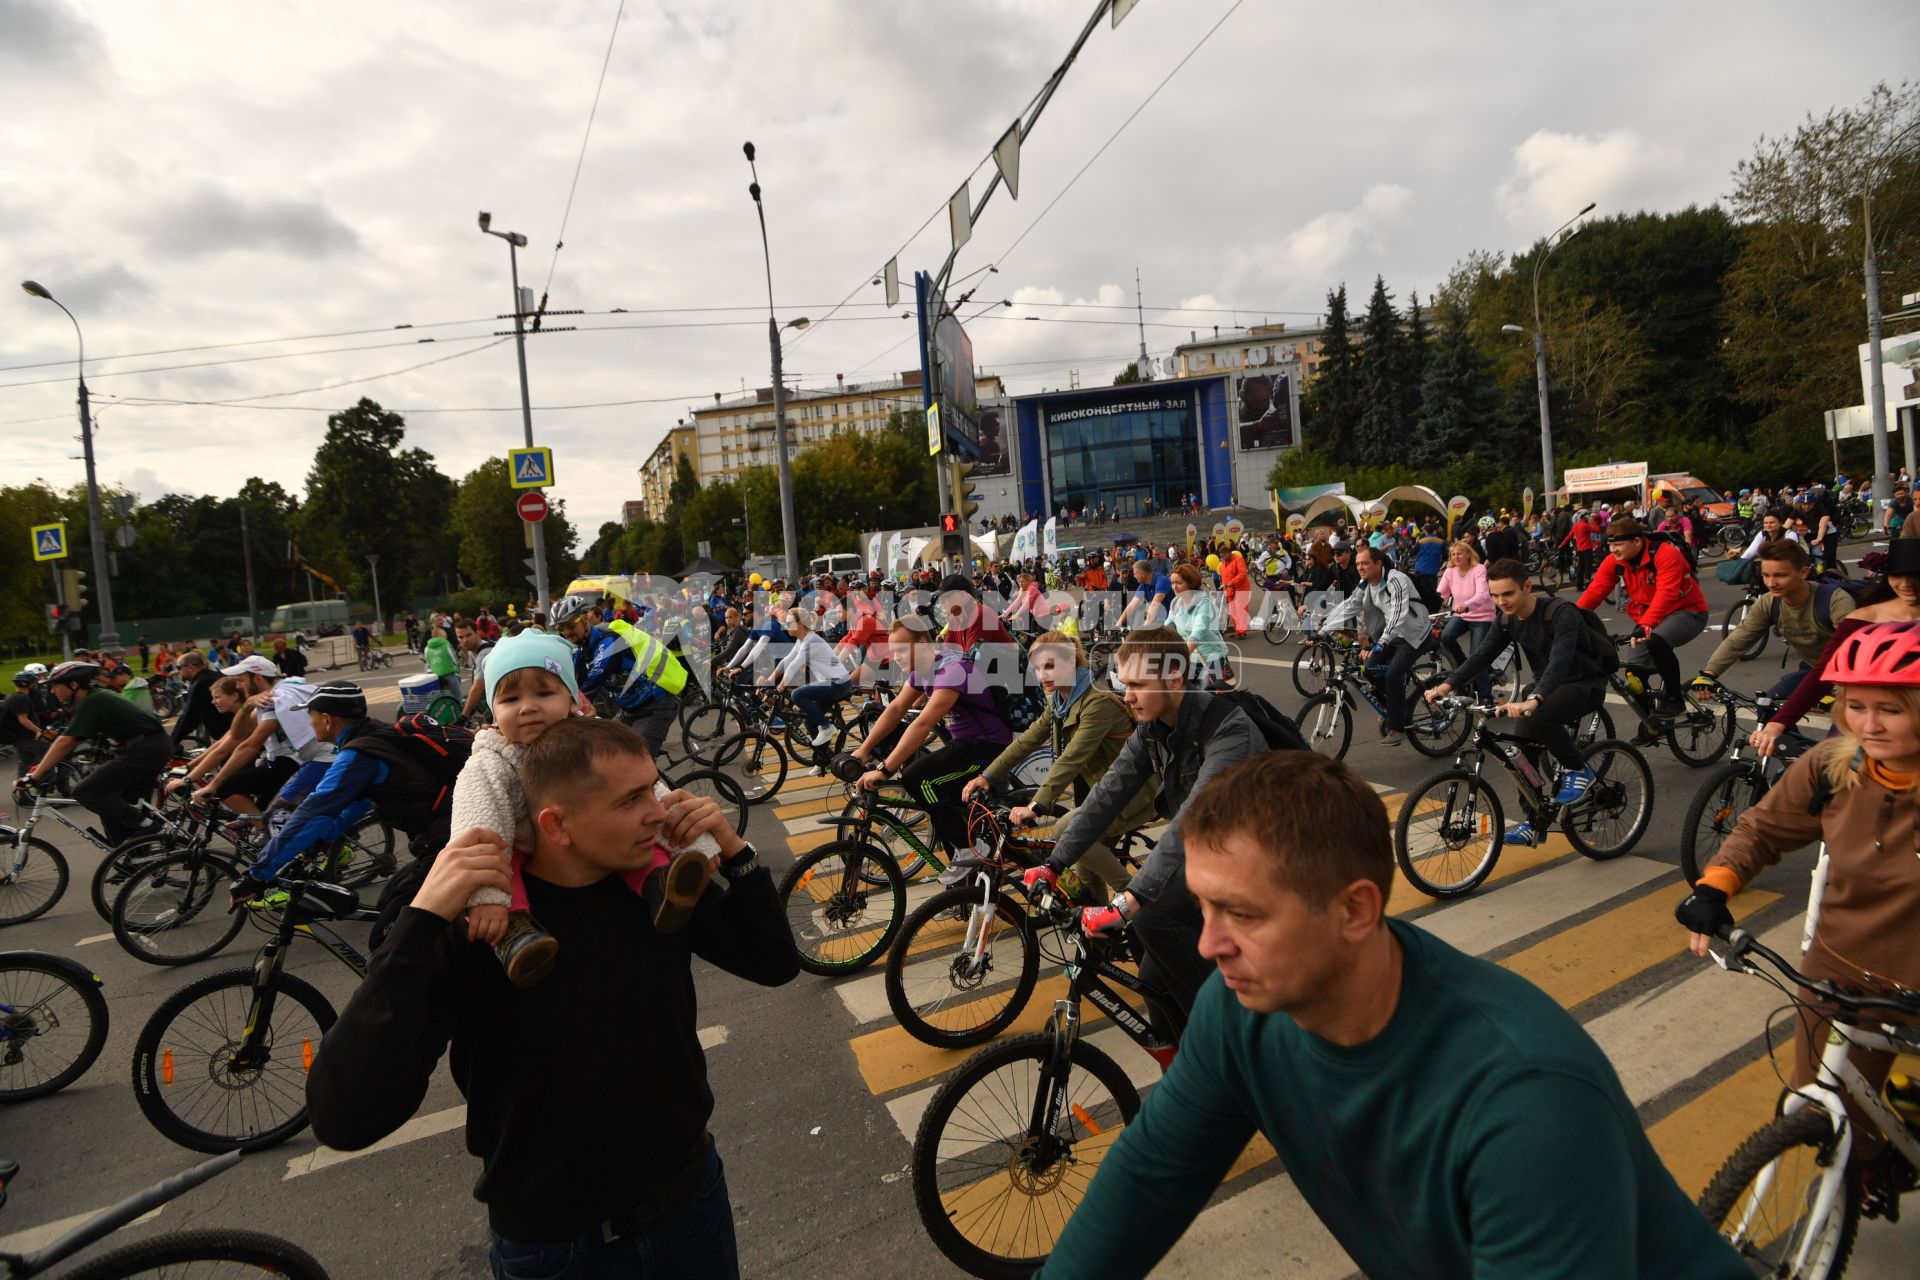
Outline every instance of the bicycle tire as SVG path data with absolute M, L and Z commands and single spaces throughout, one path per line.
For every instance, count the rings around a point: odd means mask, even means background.
M 1616 737 L 1613 719 L 1605 706 L 1601 705 L 1583 716 L 1575 736 L 1575 746 L 1583 752 L 1596 741 Z
M 1041 1200 L 1032 1188 L 1048 1174 L 1022 1170 L 1029 1183 L 1016 1182 L 1023 1133 L 1035 1106 L 1044 1067 L 1054 1054 L 1055 1038 L 1049 1031 L 1018 1036 L 987 1046 L 969 1058 L 934 1095 L 916 1133 L 911 1158 L 914 1199 L 923 1226 L 941 1253 L 968 1274 L 990 1280 L 1030 1277 L 1051 1252 L 1053 1238 L 1030 1237 L 1032 1245 L 1046 1244 L 1044 1251 L 1015 1254 L 981 1246 L 963 1232 L 962 1218 L 972 1216 L 962 1197 L 985 1200 L 972 1189 L 1004 1185 L 1012 1202 L 1034 1210 Z M 1091 1078 L 1108 1096 L 1070 1098 L 1070 1147 L 1093 1142 L 1093 1153 L 1102 1157 L 1113 1144 L 1106 1134 L 1123 1132 L 1139 1113 L 1139 1093 L 1118 1062 L 1084 1040 L 1074 1040 L 1069 1055 L 1069 1090 L 1076 1079 Z M 1033 1081 L 1030 1088 L 987 1089 L 994 1121 L 1004 1118 L 1022 1133 L 988 1138 L 990 1122 L 962 1123 L 953 1136 L 968 1151 L 985 1147 L 988 1153 L 960 1174 L 979 1176 L 957 1187 L 942 1189 L 942 1139 L 973 1088 L 1006 1068 L 1021 1069 Z M 1045 1191 L 1065 1191 L 1072 1201 L 1043 1214 L 1043 1227 L 1053 1234 L 1068 1220 L 1090 1176 L 1081 1173 L 1090 1162 L 1067 1157 L 1066 1170 Z
M 1291 639 L 1296 629 L 1296 614 L 1288 603 L 1283 599 L 1281 603 L 1268 612 L 1263 629 L 1264 637 L 1270 645 L 1278 646 Z
M 291 1242 L 259 1232 L 226 1228 L 196 1228 L 151 1238 L 119 1248 L 66 1273 L 66 1280 L 127 1280 L 171 1274 L 162 1269 L 206 1262 L 234 1262 L 292 1280 L 328 1280 L 328 1273 L 313 1257 Z
M 1321 640 L 1309 640 L 1296 656 L 1292 664 L 1292 681 L 1297 691 L 1305 697 L 1310 698 L 1327 691 L 1335 661 L 1335 656 L 1330 645 Z
M 1691 768 L 1706 768 L 1721 760 L 1731 748 L 1735 727 L 1733 710 L 1730 705 L 1716 701 L 1705 705 L 1696 703 L 1686 708 L 1682 714 L 1664 728 L 1663 735 L 1675 757 Z
M 744 778 L 740 783 L 744 800 L 749 806 L 763 803 L 777 794 L 786 780 L 789 769 L 789 754 L 777 738 L 756 729 L 735 734 L 713 749 L 710 763 L 716 768 L 737 768 Z
M 1611 860 L 1631 850 L 1650 825 L 1655 800 L 1653 775 L 1647 760 L 1629 744 L 1614 738 L 1595 742 L 1582 753 L 1586 766 L 1594 771 L 1597 779 L 1582 800 L 1564 812 L 1558 825 L 1578 852 L 1593 860 Z M 1602 817 L 1626 814 L 1631 806 L 1633 811 L 1632 820 L 1608 839 L 1595 838 L 1594 823 Z M 1630 790 L 1637 784 L 1639 788 L 1637 801 Z
M 711 797 L 719 803 L 723 812 L 731 813 L 735 832 L 743 836 L 747 828 L 748 803 L 741 785 L 733 778 L 717 770 L 708 768 L 677 774 L 667 780 L 671 788 L 688 791 L 697 796 Z
M 1472 719 L 1467 713 L 1456 708 L 1448 708 L 1444 715 L 1424 699 L 1423 680 L 1410 675 L 1405 704 L 1409 710 L 1405 737 L 1418 753 L 1431 758 L 1442 758 L 1454 755 L 1462 748 L 1472 731 Z
M 96 978 L 82 966 L 61 956 L 19 950 L 0 954 L 0 1006 L 13 1012 L 0 1014 L 0 1045 L 26 1044 L 17 1061 L 9 1061 L 9 1055 L 0 1055 L 0 1103 L 17 1102 L 50 1095 L 80 1079 L 99 1057 L 108 1036 L 109 1008 Z M 78 1044 L 70 1060 L 36 1081 L 26 1078 L 35 1053 L 31 1046 L 44 1037 L 77 1038 Z M 80 1014 L 55 1012 L 48 1029 L 37 1022 L 27 1023 L 29 1016 L 20 1011 L 35 1009 L 65 993 L 71 994 Z M 49 981 L 24 994 L 14 988 L 13 974 L 38 974 Z M 84 1015 L 84 1034 L 77 1037 L 59 1037 L 67 1028 L 80 1026 Z
M 1757 760 L 1737 760 L 1724 763 L 1707 777 L 1690 802 L 1684 821 L 1680 845 L 1681 870 L 1685 883 L 1690 887 L 1698 881 L 1700 874 L 1737 822 L 1739 815 L 1756 803 L 1767 788 L 1755 784 L 1754 771 L 1765 766 Z
M 0 847 L 0 855 L 10 864 L 14 853 L 23 848 L 29 852 L 17 879 L 9 877 L 0 881 L 0 926 L 24 923 L 45 914 L 62 898 L 69 884 L 70 874 L 66 858 L 56 847 L 39 837 L 19 834 Z M 35 864 L 45 864 L 45 873 L 34 872 Z
M 93 874 L 90 886 L 90 898 L 96 912 L 104 922 L 111 923 L 114 900 L 135 867 L 172 853 L 186 846 L 167 833 L 161 833 L 134 840 L 122 845 L 102 860 Z
M 1404 799 L 1394 826 L 1394 856 L 1407 880 L 1422 893 L 1441 899 L 1467 896 L 1482 884 L 1496 865 L 1504 843 L 1504 814 L 1498 795 L 1484 779 L 1466 768 L 1437 772 Z M 1443 792 L 1437 809 L 1431 807 L 1435 793 Z M 1414 824 L 1423 823 L 1417 834 Z
M 1744 619 L 1755 603 L 1754 598 L 1744 598 L 1730 606 L 1723 618 L 1723 635 L 1731 635 Z M 1741 654 L 1740 660 L 1744 661 L 1756 659 L 1767 647 L 1771 634 L 1770 629 Z
M 707 762 L 710 749 L 749 727 L 724 703 L 710 702 L 682 711 L 680 722 L 683 743 L 691 757 L 702 762 Z
M 1737 1222 L 1731 1235 L 1728 1220 L 1747 1204 L 1746 1193 L 1755 1179 L 1791 1153 L 1805 1148 L 1814 1179 L 1823 1178 L 1828 1171 L 1818 1163 L 1819 1153 L 1833 1136 L 1832 1123 L 1824 1111 L 1808 1110 L 1775 1118 L 1749 1136 L 1716 1173 L 1697 1203 L 1711 1225 L 1747 1262 L 1768 1264 L 1767 1274 L 1786 1275 L 1784 1260 L 1793 1257 L 1806 1233 L 1797 1219 L 1783 1225 L 1769 1219 L 1773 1238 L 1762 1244 L 1741 1239 Z M 1857 1179 L 1840 1169 L 1841 1193 L 1834 1203 L 1839 1217 L 1817 1227 L 1823 1236 L 1813 1269 L 1793 1272 L 1797 1280 L 1818 1280 L 1843 1274 L 1857 1231 L 1861 1205 Z M 1778 1168 L 1770 1188 L 1776 1190 L 1786 1181 L 1791 1184 L 1778 1203 L 1785 1209 L 1800 1213 L 1812 1204 L 1812 1183 L 1795 1179 L 1793 1168 Z M 1755 1208 L 1765 1213 L 1765 1204 Z
M 1317 753 L 1336 760 L 1343 760 L 1351 742 L 1353 718 L 1351 710 L 1331 692 L 1327 691 L 1308 698 L 1301 708 L 1296 721 L 1310 748 Z
M 1744 526 L 1736 524 L 1723 524 L 1717 529 L 1715 536 L 1717 543 L 1723 550 L 1727 558 L 1734 556 L 1749 542 L 1751 536 Z
M 262 1128 L 240 1123 L 238 1133 L 208 1129 L 178 1113 L 173 1098 L 186 1098 L 185 1092 L 175 1094 L 176 1046 L 188 1052 L 182 1089 L 196 1082 L 215 1087 L 215 1097 L 235 1099 L 258 1090 L 274 1061 L 270 1055 L 267 1068 L 236 1071 L 228 1060 L 230 1047 L 239 1042 L 252 1001 L 255 973 L 252 967 L 224 970 L 204 976 L 174 993 L 153 1012 L 136 1040 L 132 1071 L 136 1100 L 149 1123 L 166 1138 L 186 1148 L 215 1155 L 230 1150 L 255 1151 L 269 1148 L 303 1131 L 310 1121 L 305 1101 L 305 1079 L 310 1053 L 337 1018 L 332 1006 L 317 989 L 300 977 L 279 970 L 270 977 L 276 996 L 276 1021 L 283 1010 L 282 1001 L 289 999 L 302 1006 L 315 1024 L 311 1033 L 302 1034 L 290 1087 L 300 1101 L 286 1118 Z M 203 997 L 227 991 L 238 993 L 238 1020 L 228 1035 L 212 1024 L 212 1014 L 194 1020 L 200 1025 L 176 1031 L 175 1022 Z M 216 1038 L 198 1046 L 186 1038 L 195 1030 Z M 235 1010 L 235 1002 L 227 998 L 220 1002 L 227 1011 Z
M 873 844 L 844 840 L 831 843 L 800 857 L 781 880 L 778 893 L 792 931 L 801 968 L 818 975 L 831 976 L 863 970 L 888 949 L 903 924 L 906 911 L 905 881 L 895 860 Z M 886 917 L 876 922 L 868 922 L 869 903 L 877 897 L 885 900 Z M 867 883 L 867 869 L 876 867 L 885 884 L 877 888 Z
M 187 850 L 146 865 L 126 880 L 115 900 L 112 919 L 113 936 L 124 951 L 143 962 L 167 968 L 198 962 L 220 952 L 236 937 L 246 922 L 244 910 L 229 910 L 230 886 L 243 872 L 234 861 L 208 851 Z M 185 931 L 197 922 L 213 926 L 193 932 L 189 948 L 183 951 L 160 950 L 162 943 L 187 939 Z M 156 911 L 172 913 L 148 919 L 144 913 Z
M 1019 964 L 1013 987 L 997 1010 L 983 990 L 992 979 L 998 952 L 990 940 L 985 970 L 975 975 L 963 950 L 971 913 L 982 906 L 979 886 L 962 884 L 935 895 L 912 910 L 889 948 L 884 983 L 889 1005 L 903 1030 L 921 1042 L 941 1048 L 967 1048 L 991 1040 L 1010 1025 L 1024 1009 L 1038 979 L 1039 942 L 1028 914 L 1003 892 L 996 890 L 993 902 L 994 939 L 1012 938 L 1019 949 Z M 942 1019 L 943 1012 L 962 1016 Z

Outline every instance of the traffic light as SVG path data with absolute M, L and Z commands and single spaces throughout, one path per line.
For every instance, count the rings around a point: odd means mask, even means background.
M 970 491 L 971 475 L 979 465 L 978 460 L 956 459 L 951 463 L 951 470 L 953 501 L 962 529 L 968 527 L 980 506 L 978 493 Z
M 50 604 L 46 606 L 47 628 L 48 632 L 57 632 L 61 630 L 64 624 L 63 607 L 58 604 Z
M 74 569 L 62 570 L 62 592 L 64 599 L 64 616 L 77 617 L 82 613 L 88 601 L 87 593 L 86 572 Z
M 960 517 L 952 513 L 943 513 L 940 518 L 942 534 L 941 545 L 942 557 L 964 556 L 966 549 L 966 538 L 961 529 Z

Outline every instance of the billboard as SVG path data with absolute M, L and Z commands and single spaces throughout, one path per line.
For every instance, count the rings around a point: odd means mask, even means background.
M 976 477 L 1005 476 L 1011 474 L 1011 416 L 1001 404 L 987 404 L 979 409 L 978 429 L 979 463 L 974 473 Z
M 1897 422 L 1899 409 L 1920 406 L 1920 367 L 1920 333 L 1908 333 L 1883 338 L 1881 348 L 1883 390 L 1889 424 Z M 1862 405 L 1871 405 L 1869 345 L 1864 343 L 1857 346 L 1862 379 Z
M 1291 447 L 1296 443 L 1292 380 L 1288 374 L 1243 374 L 1235 378 L 1236 406 L 1236 421 L 1241 451 Z
M 942 295 L 934 293 L 932 278 L 920 271 L 915 279 L 921 353 L 924 405 L 941 405 L 942 428 L 947 438 L 964 442 L 966 453 L 978 453 L 979 409 L 971 343 L 958 319 L 950 312 Z

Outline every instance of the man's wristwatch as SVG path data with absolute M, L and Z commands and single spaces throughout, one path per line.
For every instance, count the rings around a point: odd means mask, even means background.
M 743 842 L 743 848 L 731 857 L 722 859 L 718 865 L 718 871 L 730 882 L 737 881 L 759 867 L 757 850 L 751 842 Z

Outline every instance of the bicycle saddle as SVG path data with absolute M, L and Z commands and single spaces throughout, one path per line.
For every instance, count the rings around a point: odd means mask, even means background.
M 309 881 L 288 884 L 294 906 L 316 916 L 339 918 L 349 917 L 358 912 L 361 906 L 358 894 L 354 889 L 322 881 Z

